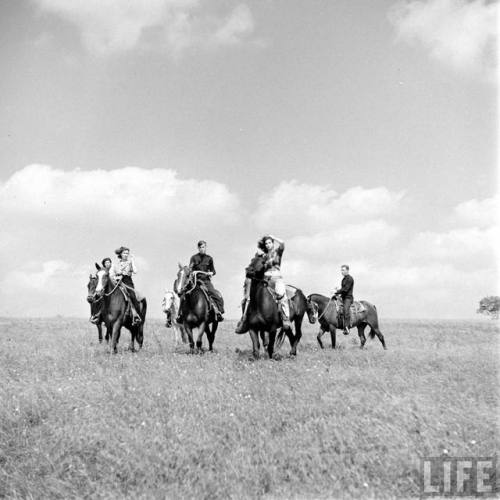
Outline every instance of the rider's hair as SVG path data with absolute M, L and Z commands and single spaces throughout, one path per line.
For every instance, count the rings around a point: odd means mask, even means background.
M 111 258 L 107 257 L 105 258 L 101 261 L 101 263 L 103 267 L 105 266 L 105 262 L 107 261 L 112 262 Z
M 258 241 L 257 246 L 262 252 L 267 253 L 267 249 L 265 245 L 266 241 L 269 240 L 273 241 L 274 243 L 274 239 L 269 235 L 265 235 Z
M 341 269 L 344 268 L 348 271 L 349 271 L 349 265 L 345 264 L 341 266 Z
M 198 248 L 202 246 L 202 245 L 206 245 L 206 241 L 202 240 L 198 241 L 198 245 L 197 243 Z

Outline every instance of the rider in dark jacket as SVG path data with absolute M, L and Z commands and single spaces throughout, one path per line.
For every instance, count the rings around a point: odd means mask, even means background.
M 337 288 L 335 294 L 341 297 L 343 303 L 344 315 L 344 334 L 347 335 L 349 334 L 350 315 L 350 308 L 353 301 L 353 291 L 354 281 L 352 277 L 349 273 L 349 265 L 341 265 L 341 272 L 343 276 L 340 288 Z

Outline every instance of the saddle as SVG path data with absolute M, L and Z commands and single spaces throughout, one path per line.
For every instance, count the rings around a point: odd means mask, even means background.
M 358 301 L 353 301 L 350 307 L 350 323 L 349 327 L 353 327 L 354 323 L 356 323 L 360 316 L 366 309 L 362 303 Z M 343 302 L 341 298 L 336 296 L 333 300 L 335 304 L 337 315 L 337 322 L 339 327 L 343 327 L 344 321 L 344 309 Z
M 286 294 L 290 307 L 291 305 L 291 300 L 293 299 L 297 292 L 297 288 L 291 285 L 286 284 L 285 286 Z M 273 281 L 271 280 L 266 280 L 267 282 L 268 289 L 276 302 L 278 302 L 278 297 L 275 290 Z

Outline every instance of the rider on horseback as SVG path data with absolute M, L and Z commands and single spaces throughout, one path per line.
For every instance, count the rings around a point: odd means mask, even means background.
M 281 261 L 285 246 L 283 241 L 271 235 L 266 235 L 261 238 L 257 244 L 259 250 L 265 257 L 266 270 L 265 274 L 273 288 L 280 306 L 283 325 L 284 328 L 290 328 L 289 315 L 290 317 L 288 299 L 286 293 L 286 287 L 280 271 Z M 250 291 L 251 279 L 247 277 L 244 284 L 244 298 L 242 302 L 243 310 L 243 314 L 236 328 L 235 333 L 244 333 L 248 331 L 247 318 L 247 312 L 250 299 Z
M 199 252 L 191 257 L 189 265 L 190 271 L 203 271 L 195 277 L 205 288 L 213 308 L 217 322 L 222 322 L 224 319 L 222 315 L 224 312 L 224 303 L 222 295 L 215 288 L 211 281 L 211 277 L 216 274 L 213 258 L 206 253 L 206 248 L 207 244 L 204 240 L 200 240 L 197 245 Z M 180 313 L 177 319 L 178 324 L 183 321 Z
M 132 319 L 132 324 L 137 324 L 143 321 L 138 313 L 141 309 L 135 293 L 135 287 L 132 279 L 132 275 L 138 272 L 134 260 L 130 255 L 130 250 L 126 247 L 122 246 L 114 251 L 118 258 L 118 259 L 111 267 L 109 274 L 113 283 L 123 285 L 131 303 Z
M 350 316 L 350 308 L 353 301 L 353 291 L 354 281 L 352 277 L 349 273 L 349 265 L 341 265 L 341 271 L 343 278 L 341 283 L 341 287 L 337 287 L 334 295 L 342 300 L 343 306 L 344 324 L 344 328 L 343 332 L 346 336 L 349 334 Z

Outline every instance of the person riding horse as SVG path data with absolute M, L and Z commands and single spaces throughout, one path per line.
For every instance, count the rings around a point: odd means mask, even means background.
M 205 240 L 200 240 L 197 245 L 198 249 L 198 253 L 192 256 L 190 260 L 189 267 L 190 271 L 202 271 L 202 273 L 198 274 L 196 279 L 204 286 L 211 302 L 217 322 L 222 322 L 224 319 L 222 315 L 224 314 L 224 303 L 223 298 L 219 291 L 215 289 L 211 279 L 216 273 L 212 257 L 206 253 L 207 244 Z M 178 324 L 182 322 L 182 317 L 180 313 L 177 319 Z
M 265 264 L 266 270 L 265 275 L 269 280 L 270 285 L 274 288 L 275 294 L 281 309 L 282 322 L 284 328 L 288 329 L 290 326 L 289 316 L 290 316 L 288 300 L 286 293 L 286 287 L 280 270 L 282 257 L 285 245 L 283 241 L 276 237 L 271 235 L 265 235 L 257 242 L 258 251 L 265 256 Z M 236 327 L 235 333 L 244 333 L 248 331 L 247 316 L 248 305 L 250 300 L 250 291 L 251 279 L 247 277 L 244 283 L 244 297 L 242 303 L 243 314 Z
M 341 265 L 341 271 L 343 278 L 341 283 L 341 287 L 337 287 L 334 296 L 338 297 L 342 300 L 343 306 L 344 325 L 343 334 L 348 335 L 350 331 L 349 329 L 350 321 L 350 308 L 353 301 L 353 294 L 354 280 L 349 273 L 349 265 Z
M 102 300 L 99 305 L 99 310 L 92 315 L 90 319 L 90 322 L 94 324 L 98 325 L 104 320 L 102 314 L 104 306 L 104 302 Z M 112 261 L 108 256 L 101 261 L 102 267 L 104 269 L 109 272 L 112 265 Z
M 141 309 L 136 296 L 134 282 L 133 284 L 132 275 L 138 272 L 134 260 L 130 255 L 130 249 L 126 247 L 122 246 L 114 251 L 118 259 L 111 267 L 109 273 L 111 279 L 113 283 L 123 285 L 129 298 L 130 298 L 132 315 L 133 319 L 131 323 L 136 324 L 141 323 L 141 318 L 138 312 Z

